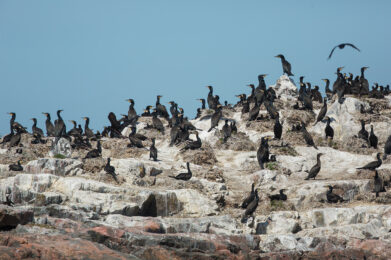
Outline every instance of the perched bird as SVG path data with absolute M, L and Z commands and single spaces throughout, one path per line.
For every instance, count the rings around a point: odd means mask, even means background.
M 111 175 L 117 183 L 119 183 L 117 178 L 117 174 L 115 172 L 115 168 L 112 166 L 110 164 L 111 159 L 109 158 L 107 158 L 107 164 L 105 165 L 104 170 L 106 173 Z
M 277 200 L 286 201 L 287 199 L 286 193 L 285 195 L 284 193 L 285 189 L 280 189 L 279 192 L 279 194 L 270 195 L 268 196 L 270 200 Z
M 102 152 L 100 140 L 98 140 L 97 143 L 97 148 L 92 150 L 87 153 L 84 159 L 92 158 L 96 158 L 101 157 Z
M 273 128 L 274 134 L 274 138 L 277 139 L 281 139 L 282 133 L 282 126 L 279 120 L 279 114 L 278 114 L 275 120 L 275 123 Z
M 309 180 L 311 178 L 315 179 L 315 178 L 320 171 L 321 167 L 321 163 L 320 158 L 323 154 L 322 153 L 318 153 L 317 156 L 317 162 L 311 169 L 308 173 L 308 175 L 305 179 L 305 180 Z
M 304 123 L 302 123 L 301 127 L 301 131 L 303 135 L 303 137 L 307 145 L 312 146 L 316 149 L 318 149 L 314 142 L 312 137 L 306 129 Z
M 241 205 L 241 208 L 247 208 L 248 204 L 252 202 L 250 201 L 253 201 L 255 197 L 255 193 L 254 189 L 255 183 L 252 183 L 251 190 L 250 194 L 244 199 Z
M 17 164 L 13 164 L 9 165 L 9 170 L 12 171 L 23 171 L 23 167 L 20 162 L 20 160 L 18 160 Z
M 375 171 L 374 182 L 374 188 L 373 192 L 376 193 L 376 197 L 378 197 L 380 192 L 384 192 L 386 191 L 384 187 L 384 183 L 382 178 L 379 175 L 377 171 Z
M 37 125 L 37 119 L 35 118 L 30 119 L 33 121 L 32 131 L 33 135 L 35 134 L 39 134 L 40 136 L 44 136 L 44 134 L 42 130 L 43 129 L 38 128 Z
M 333 187 L 330 185 L 327 186 L 329 189 L 326 194 L 327 200 L 329 203 L 333 203 L 344 202 L 344 199 L 338 195 L 333 193 Z
M 350 43 L 344 43 L 340 44 L 334 47 L 331 51 L 328 57 L 328 59 L 330 59 L 334 51 L 338 46 L 339 49 L 343 49 L 345 46 L 349 46 L 355 49 L 360 52 L 360 50 L 354 45 Z
M 136 118 L 138 118 L 137 112 L 136 111 L 134 107 L 135 103 L 133 99 L 129 99 L 125 100 L 128 101 L 130 103 L 128 111 L 127 117 L 130 122 L 134 122 Z
M 368 133 L 365 128 L 365 124 L 364 120 L 361 120 L 361 129 L 358 133 L 358 137 L 366 141 L 368 141 L 369 134 Z
M 225 143 L 227 140 L 231 135 L 231 130 L 232 132 L 230 125 L 228 124 L 228 120 L 225 120 L 225 123 L 222 129 L 223 135 L 224 135 L 223 142 Z
M 370 147 L 372 147 L 376 149 L 377 149 L 378 139 L 378 137 L 374 134 L 373 125 L 371 125 L 371 131 L 368 139 L 369 141 Z
M 285 58 L 282 54 L 280 54 L 274 57 L 282 59 L 281 60 L 283 69 L 283 73 L 285 73 L 289 76 L 294 76 L 291 71 L 291 65 Z
M 264 136 L 263 138 L 262 136 L 260 146 L 257 151 L 257 159 L 261 169 L 264 169 L 264 163 L 269 161 L 269 153 L 268 138 L 267 140 Z
M 222 116 L 222 107 L 221 105 L 217 105 L 217 107 L 215 113 L 212 115 L 211 120 L 211 126 L 209 130 L 207 131 L 209 132 L 214 128 L 218 126 L 218 124 Z
M 200 101 L 202 105 L 201 104 L 201 109 L 205 109 L 206 108 L 206 104 L 205 99 L 201 99 L 203 98 L 199 99 L 196 99 Z
M 327 117 L 327 123 L 325 128 L 325 132 L 326 140 L 329 136 L 332 140 L 333 139 L 334 133 L 334 131 L 330 124 L 331 122 L 331 118 L 329 117 Z
M 152 138 L 152 143 L 150 147 L 150 152 L 149 159 L 151 159 L 151 158 L 155 161 L 157 161 L 157 157 L 158 151 L 156 147 L 155 146 L 155 138 Z
M 381 166 L 382 162 L 381 158 L 380 157 L 380 153 L 377 153 L 376 158 L 377 156 L 377 160 L 375 161 L 373 161 L 369 163 L 362 167 L 358 168 L 355 169 L 361 169 L 374 170 L 379 167 Z
M 258 205 L 259 201 L 258 191 L 259 190 L 255 189 L 255 195 L 254 199 L 250 202 L 246 208 L 246 209 L 241 220 L 242 223 L 245 223 L 247 221 L 248 217 L 252 215 L 255 211 Z
M 268 224 L 269 226 L 272 221 L 272 220 L 269 216 L 265 222 L 261 222 L 257 224 L 256 229 L 256 233 L 254 234 L 267 234 L 267 230 Z
M 327 112 L 327 100 L 325 97 L 324 100 L 323 106 L 319 112 L 315 123 L 314 125 L 315 125 L 320 121 L 322 121 L 325 116 Z
M 254 105 L 249 112 L 249 119 L 247 120 L 251 121 L 256 120 L 256 119 L 258 116 L 260 110 L 260 106 L 262 102 L 258 101 L 258 100 L 255 96 L 254 98 L 255 103 Z
M 66 135 L 66 126 L 60 114 L 63 110 L 58 110 L 57 113 L 57 117 L 58 117 L 56 121 L 55 120 L 54 131 L 54 136 L 57 137 L 64 137 L 62 136 Z
M 213 93 L 213 88 L 212 86 L 208 86 L 206 87 L 210 90 L 209 91 L 207 98 L 207 101 L 209 109 L 216 109 L 217 103 L 216 105 L 215 99 Z
M 202 144 L 202 142 L 200 138 L 199 137 L 198 131 L 195 132 L 196 138 L 196 140 L 195 141 L 191 141 L 184 146 L 180 151 L 193 150 L 201 148 Z
M 43 113 L 46 117 L 46 121 L 45 121 L 47 136 L 54 136 L 54 127 L 51 121 L 51 117 L 49 113 Z
M 192 175 L 192 173 L 190 169 L 190 163 L 188 162 L 185 164 L 187 165 L 187 169 L 188 171 L 184 173 L 180 173 L 176 176 L 169 176 L 170 178 L 174 178 L 174 179 L 187 181 L 191 179 Z
M 83 120 L 85 120 L 85 124 L 84 133 L 86 137 L 87 135 L 87 138 L 91 138 L 95 137 L 94 133 L 93 132 L 89 127 L 89 121 L 90 121 L 89 117 L 83 117 Z
M 154 109 L 152 115 L 153 115 L 152 122 L 153 127 L 163 134 L 164 136 L 164 128 L 163 124 L 159 118 L 157 117 L 157 113 L 158 114 L 156 109 Z
M 159 95 L 157 96 L 156 105 L 156 111 L 157 115 L 161 116 L 167 119 L 168 121 L 169 115 L 165 106 L 160 103 L 160 98 L 163 96 Z
M 141 140 L 137 138 L 136 133 L 136 128 L 134 125 L 131 129 L 131 132 L 128 137 L 130 142 L 128 145 L 128 147 L 133 147 L 142 148 L 145 146 L 143 145 Z

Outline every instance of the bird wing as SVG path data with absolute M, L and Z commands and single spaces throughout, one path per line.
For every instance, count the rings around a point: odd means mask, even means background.
M 328 57 L 328 59 L 330 59 L 334 51 L 339 45 L 338 45 L 334 47 L 330 53 Z
M 345 43 L 345 45 L 349 46 L 359 51 L 361 50 L 359 49 L 354 45 L 349 43 Z

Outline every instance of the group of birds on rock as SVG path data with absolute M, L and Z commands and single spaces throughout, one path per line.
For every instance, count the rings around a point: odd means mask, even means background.
M 158 95 L 156 99 L 155 107 L 148 105 L 140 116 L 135 109 L 135 102 L 132 98 L 125 100 L 130 103 L 128 113 L 118 120 L 114 112 L 108 114 L 109 125 L 104 127 L 102 132 L 97 131 L 94 133 L 89 127 L 90 117 L 82 117 L 85 122 L 84 129 L 72 119 L 73 128 L 67 131 L 65 123 L 61 115 L 62 110 L 57 110 L 57 117 L 53 125 L 50 113 L 43 113 L 46 117 L 46 137 L 54 137 L 54 143 L 63 138 L 70 140 L 73 149 L 83 149 L 88 150 L 84 160 L 102 157 L 102 138 L 126 138 L 122 133 L 125 128 L 130 128 L 132 132 L 126 137 L 130 140 L 128 146 L 137 149 L 145 149 L 146 136 L 137 132 L 138 121 L 140 117 L 150 118 L 151 124 L 147 123 L 144 129 L 154 129 L 164 136 L 166 131 L 169 130 L 169 146 L 175 146 L 182 145 L 181 152 L 200 149 L 203 145 L 198 130 L 184 115 L 184 110 L 174 101 L 167 102 L 171 105 L 168 110 L 161 102 L 162 96 Z M 300 85 L 297 100 L 292 107 L 293 110 L 306 110 L 313 111 L 313 101 L 323 105 L 313 124 L 326 121 L 325 132 L 326 138 L 334 139 L 334 131 L 331 126 L 332 118 L 326 116 L 327 112 L 327 101 L 335 98 L 341 104 L 345 101 L 345 95 L 367 96 L 374 98 L 382 98 L 390 93 L 389 86 L 385 87 L 376 84 L 370 91 L 368 81 L 363 74 L 368 67 L 362 67 L 360 76 L 355 77 L 349 72 L 349 77 L 341 72 L 344 67 L 339 67 L 336 72 L 337 78 L 330 89 L 330 81 L 324 78 L 326 97 L 323 98 L 317 85 L 312 89 L 311 83 L 304 81 L 304 76 L 300 76 Z M 280 121 L 280 114 L 274 102 L 279 99 L 274 89 L 266 87 L 265 78 L 268 74 L 259 74 L 258 79 L 258 86 L 250 84 L 251 92 L 248 96 L 244 93 L 235 96 L 240 99 L 233 107 L 240 110 L 243 117 L 249 121 L 259 121 L 265 119 L 264 115 L 259 116 L 262 104 L 264 106 L 270 119 L 274 121 L 273 131 L 275 139 L 279 140 L 283 138 L 283 126 Z M 198 99 L 201 103 L 201 107 L 197 109 L 196 119 L 205 120 L 210 119 L 209 133 L 218 127 L 220 121 L 225 120 L 221 131 L 223 136 L 222 142 L 227 142 L 238 131 L 235 120 L 223 117 L 223 109 L 233 109 L 231 104 L 225 102 L 222 106 L 219 96 L 214 94 L 213 86 L 207 86 L 209 92 L 206 99 Z M 2 138 L 1 144 L 11 147 L 20 146 L 21 135 L 27 133 L 27 128 L 15 121 L 16 114 L 11 112 L 10 133 Z M 242 222 L 246 222 L 249 217 L 255 212 L 259 202 L 258 190 L 253 182 L 249 196 L 245 198 L 241 206 L 244 210 Z M 261 138 L 256 155 L 260 169 L 265 169 L 265 163 L 276 161 L 276 156 L 270 154 L 268 141 L 273 137 L 267 136 Z M 308 146 L 318 149 L 311 135 L 302 121 L 292 125 L 292 131 L 301 132 L 303 139 Z M 370 135 L 365 129 L 365 122 L 361 121 L 362 127 L 357 137 L 366 140 L 371 147 L 378 149 L 378 139 L 374 132 L 372 124 Z M 45 144 L 48 139 L 44 139 L 44 131 L 37 127 L 37 119 L 33 117 L 32 134 L 35 138 L 30 144 Z M 317 153 L 315 165 L 308 171 L 308 175 L 305 180 L 315 179 L 321 170 L 321 159 L 322 153 Z M 283 73 L 289 76 L 294 76 L 291 65 L 283 54 L 275 56 L 281 60 Z M 189 162 L 186 162 L 187 171 L 170 177 L 177 180 L 188 181 L 193 177 Z M 341 197 L 333 192 L 333 188 L 330 184 L 326 195 L 328 202 L 333 203 L 346 201 Z M 149 160 L 158 161 L 158 151 L 155 138 L 151 138 L 151 144 L 149 148 Z M 111 158 L 107 158 L 107 163 L 103 170 L 119 183 L 118 176 L 111 164 Z M 280 189 L 278 194 L 268 194 L 270 201 L 285 201 L 289 198 L 284 193 L 285 189 Z M 383 163 L 378 152 L 377 160 L 359 168 L 374 171 Z M 384 185 L 377 171 L 374 178 L 376 196 L 384 190 Z M 16 163 L 9 166 L 10 171 L 23 171 L 20 160 Z M 385 154 L 391 154 L 391 135 L 384 146 Z M 163 171 L 153 167 L 149 175 L 156 176 Z M 336 47 L 342 49 L 347 45 L 356 48 L 348 44 L 342 44 L 335 47 L 330 54 L 330 58 Z M 140 169 L 140 176 L 145 176 L 145 169 L 142 165 Z M 209 109 L 208 116 L 202 116 L 207 105 Z M 96 149 L 92 148 L 90 141 L 97 141 Z M 195 140 L 190 139 L 191 134 L 195 134 Z

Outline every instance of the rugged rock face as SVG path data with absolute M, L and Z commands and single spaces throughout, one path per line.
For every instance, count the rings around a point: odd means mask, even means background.
M 265 163 L 265 169 L 260 169 L 256 156 L 261 137 L 273 137 L 274 122 L 262 105 L 259 120 L 248 122 L 248 115 L 241 115 L 241 107 L 223 108 L 223 117 L 235 120 L 238 131 L 223 143 L 221 132 L 224 122 L 220 122 L 216 130 L 208 131 L 210 124 L 210 110 L 204 110 L 200 119 L 190 121 L 197 129 L 204 146 L 198 150 L 180 151 L 184 144 L 169 146 L 169 130 L 164 134 L 143 127 L 151 123 L 151 118 L 140 118 L 137 131 L 149 137 L 143 144 L 147 148 L 151 143 L 151 137 L 155 137 L 158 151 L 158 161 L 149 160 L 149 149 L 128 147 L 128 138 L 116 139 L 102 138 L 102 158 L 83 159 L 88 150 L 74 150 L 66 139 L 44 138 L 49 141 L 44 145 L 30 145 L 31 137 L 25 133 L 22 139 L 23 146 L 10 148 L 3 144 L 0 150 L 0 202 L 11 205 L 0 205 L 0 259 L 38 258 L 45 259 L 286 259 L 388 259 L 391 252 L 391 194 L 388 186 L 391 181 L 391 159 L 386 159 L 377 171 L 386 184 L 385 191 L 376 196 L 374 192 L 374 171 L 355 169 L 375 159 L 376 152 L 383 152 L 384 144 L 390 133 L 391 112 L 389 99 L 375 100 L 367 98 L 359 99 L 348 96 L 343 104 L 329 101 L 327 116 L 333 118 L 331 124 L 335 132 L 334 140 L 324 140 L 325 121 L 313 124 L 322 104 L 316 104 L 314 112 L 292 109 L 292 101 L 297 95 L 297 88 L 288 77 L 282 76 L 273 87 L 281 99 L 276 102 L 283 127 L 282 140 L 269 139 L 269 150 L 276 159 Z M 250 191 L 252 182 L 259 191 L 260 202 L 255 212 L 245 223 L 241 222 L 244 211 L 240 206 Z M 357 138 L 361 119 L 365 120 L 368 132 L 371 123 L 379 140 L 378 149 L 370 148 L 365 140 Z M 301 133 L 291 128 L 300 121 L 305 123 L 319 150 L 306 145 Z M 315 180 L 304 180 L 315 163 L 317 153 L 323 153 L 321 169 Z M 175 180 L 169 177 L 187 171 L 185 162 L 189 162 L 193 177 L 188 181 Z M 118 176 L 118 183 L 103 170 L 109 156 Z M 342 202 L 328 203 L 327 198 L 328 185 L 334 186 L 333 193 L 342 197 Z M 16 160 L 21 160 L 24 168 L 23 172 L 9 172 L 8 165 Z M 278 194 L 280 189 L 285 189 L 286 201 L 270 200 L 269 195 Z M 362 104 L 366 108 L 375 107 L 373 115 L 359 113 Z M 153 169 L 162 170 L 158 175 L 150 175 Z M 129 129 L 125 127 L 123 134 L 128 135 Z M 163 125 L 168 123 L 162 117 Z M 93 148 L 97 142 L 91 141 Z

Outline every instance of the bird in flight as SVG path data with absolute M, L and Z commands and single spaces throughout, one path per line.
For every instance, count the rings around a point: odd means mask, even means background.
M 329 57 L 327 58 L 330 59 L 334 51 L 338 46 L 339 49 L 343 49 L 345 46 L 349 46 L 357 50 L 358 51 L 360 51 L 360 49 L 359 49 L 354 45 L 350 43 L 344 43 L 340 44 L 334 47 L 330 53 Z

